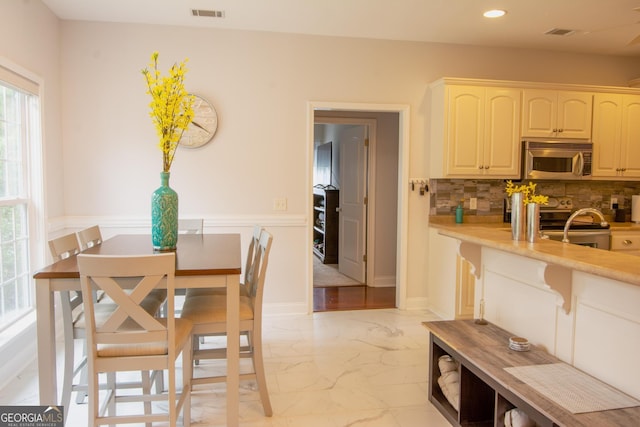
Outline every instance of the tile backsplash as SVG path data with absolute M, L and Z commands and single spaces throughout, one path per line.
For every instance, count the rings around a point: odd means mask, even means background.
M 448 216 L 453 215 L 457 205 L 462 199 L 465 215 L 485 216 L 502 215 L 503 211 L 503 201 L 506 196 L 505 190 L 506 180 L 450 179 L 432 179 L 429 184 L 431 196 L 430 201 L 430 216 Z M 592 181 L 531 181 L 537 184 L 536 193 L 553 197 L 571 197 L 575 209 L 586 207 L 592 207 L 600 209 L 606 215 L 612 215 L 611 198 L 617 198 L 619 209 L 625 209 L 628 221 L 630 216 L 631 195 L 640 195 L 640 182 L 618 181 Z M 470 210 L 470 198 L 477 198 L 477 209 Z

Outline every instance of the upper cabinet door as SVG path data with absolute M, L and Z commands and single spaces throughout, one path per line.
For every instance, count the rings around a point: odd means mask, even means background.
M 619 94 L 598 93 L 594 95 L 593 122 L 593 138 L 592 177 L 615 177 L 619 175 L 619 169 L 620 151 L 622 124 L 623 95 Z
M 447 137 L 445 142 L 446 168 L 445 174 L 449 176 L 477 175 L 482 173 L 482 144 L 484 133 L 484 116 L 485 112 L 484 95 L 485 89 L 481 87 L 465 86 L 453 86 L 448 89 L 447 127 L 446 131 Z
M 579 92 L 568 92 L 560 91 L 558 94 L 558 118 L 557 125 L 558 137 L 566 138 L 587 139 L 591 139 L 592 121 L 592 114 L 593 96 L 591 93 Z
M 622 119 L 621 150 L 621 157 L 620 161 L 622 176 L 626 178 L 640 178 L 640 95 L 624 95 L 623 100 Z
M 611 178 L 624 180 L 628 179 L 635 180 L 640 177 L 640 95 L 618 94 L 599 94 L 594 94 L 593 135 L 593 141 L 594 147 L 592 173 L 594 178 Z
M 484 174 L 502 178 L 519 177 L 520 169 L 520 127 L 521 105 L 521 90 L 510 88 L 487 88 L 485 95 L 485 120 L 483 144 L 483 158 Z
M 545 138 L 554 137 L 557 132 L 557 92 L 553 91 L 534 89 L 525 89 L 523 92 L 522 136 L 529 137 L 538 137 Z
M 590 139 L 591 135 L 592 115 L 593 102 L 591 93 L 566 91 L 559 91 L 532 89 L 524 89 L 523 94 L 523 122 L 522 137 L 559 138 Z

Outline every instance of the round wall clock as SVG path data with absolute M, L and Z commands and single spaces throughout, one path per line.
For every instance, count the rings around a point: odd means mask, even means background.
M 181 146 L 189 148 L 195 148 L 200 147 L 208 143 L 213 137 L 217 129 L 218 121 L 216 112 L 213 106 L 206 100 L 194 94 L 194 100 L 193 107 L 194 117 L 188 128 L 184 132 L 179 142 Z

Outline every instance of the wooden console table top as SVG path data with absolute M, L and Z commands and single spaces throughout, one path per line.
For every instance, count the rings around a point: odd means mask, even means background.
M 493 324 L 479 325 L 472 320 L 455 320 L 453 321 L 437 321 L 423 322 L 424 326 L 436 337 L 455 352 L 452 356 L 457 359 L 477 376 L 502 395 L 511 393 L 560 426 L 619 426 L 640 425 L 640 407 L 635 407 L 587 413 L 573 414 L 541 394 L 528 385 L 507 372 L 503 368 L 541 364 L 560 363 L 559 359 L 532 345 L 530 351 L 520 352 L 509 349 L 508 345 L 509 339 L 513 335 Z

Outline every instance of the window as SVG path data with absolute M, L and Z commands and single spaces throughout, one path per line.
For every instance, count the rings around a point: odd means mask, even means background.
M 39 97 L 28 90 L 33 88 L 33 82 L 28 81 L 27 90 L 21 89 L 19 76 L 0 66 L 0 332 L 34 309 L 33 292 L 31 273 L 30 224 L 32 220 L 33 205 L 32 180 L 31 148 L 35 143 L 40 144 L 40 128 Z M 20 86 L 15 85 L 16 80 Z

